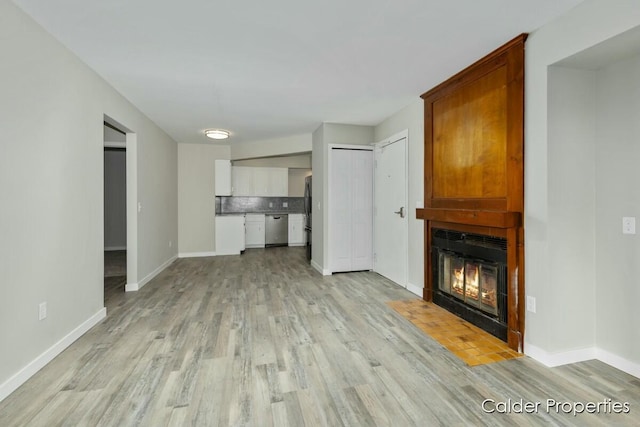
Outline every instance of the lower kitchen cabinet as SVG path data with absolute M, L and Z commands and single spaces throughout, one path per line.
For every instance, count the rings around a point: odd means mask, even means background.
M 215 216 L 215 249 L 216 255 L 236 255 L 245 250 L 245 215 L 225 215 L 225 216 Z
M 305 239 L 306 235 L 304 231 L 304 227 L 305 223 L 303 214 L 289 214 L 288 219 L 288 246 L 304 246 L 306 243 Z
M 246 214 L 245 221 L 245 246 L 248 248 L 265 248 L 265 214 Z

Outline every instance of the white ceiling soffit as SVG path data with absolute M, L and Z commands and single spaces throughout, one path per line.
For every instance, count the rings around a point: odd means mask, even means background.
M 178 142 L 207 142 L 203 132 L 207 127 L 231 130 L 230 142 L 253 141 L 311 132 L 323 122 L 375 125 L 405 106 L 424 92 L 522 32 L 530 32 L 578 4 L 579 0 L 306 0 L 134 0 L 56 0 L 13 0 L 24 10 L 104 78 Z

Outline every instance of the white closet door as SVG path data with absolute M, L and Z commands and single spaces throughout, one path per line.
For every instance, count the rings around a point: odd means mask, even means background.
M 369 270 L 373 268 L 373 153 L 369 150 L 331 149 L 331 161 L 329 199 L 330 220 L 329 225 L 330 271 L 335 272 Z
M 330 231 L 330 240 L 331 260 L 330 267 L 333 272 L 351 271 L 351 190 L 350 186 L 351 176 L 351 150 L 333 149 L 331 151 L 332 158 L 331 161 L 331 185 L 329 193 L 330 202 L 329 209 L 331 210 Z
M 353 271 L 362 270 L 369 270 L 373 268 L 373 151 L 352 150 L 351 170 L 352 174 L 351 181 L 351 199 L 352 203 L 351 226 L 351 260 L 352 264 L 351 268 Z

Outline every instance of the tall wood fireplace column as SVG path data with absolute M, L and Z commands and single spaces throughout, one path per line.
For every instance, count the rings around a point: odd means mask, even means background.
M 524 332 L 524 160 L 524 46 L 527 35 L 522 34 L 421 96 L 424 101 L 424 195 L 425 209 L 416 209 L 416 217 L 425 221 L 425 284 L 423 299 L 432 301 L 434 289 L 431 249 L 431 236 L 434 227 L 505 238 L 507 242 L 507 286 L 508 324 L 507 341 L 510 348 L 522 352 Z

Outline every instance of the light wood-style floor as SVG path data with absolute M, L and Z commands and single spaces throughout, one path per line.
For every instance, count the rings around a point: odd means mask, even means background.
M 304 248 L 249 249 L 243 256 L 179 259 L 137 293 L 107 292 L 107 317 L 0 404 L 0 426 L 165 426 L 324 426 L 585 425 L 637 425 L 640 418 L 640 380 L 596 361 L 549 369 L 527 357 L 471 368 L 388 306 L 387 301 L 408 299 L 414 296 L 374 273 L 364 272 L 322 277 L 305 263 Z M 562 402 L 602 402 L 606 399 L 630 403 L 630 414 L 566 414 L 546 411 L 546 399 Z M 484 399 L 542 402 L 536 414 L 484 413 L 482 403 Z

